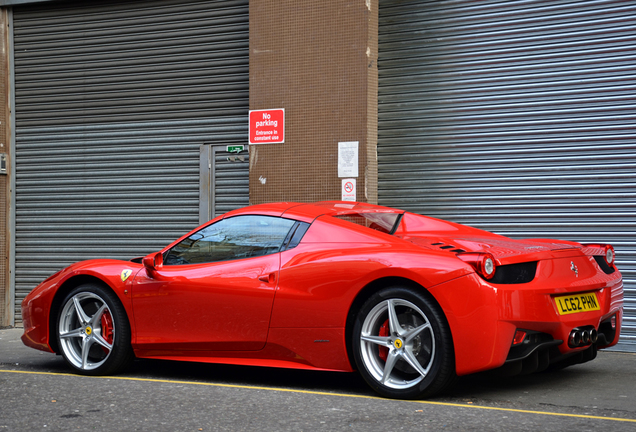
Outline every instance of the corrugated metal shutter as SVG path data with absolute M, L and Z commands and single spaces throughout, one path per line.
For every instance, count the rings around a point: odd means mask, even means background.
M 625 320 L 619 348 L 636 352 L 636 140 L 634 95 L 636 91 L 633 68 L 636 61 L 636 3 L 620 1 L 399 1 L 381 0 L 379 46 L 379 203 L 472 225 L 513 237 L 551 237 L 587 242 L 609 242 L 616 247 L 625 287 Z
M 198 224 L 199 192 L 199 145 L 211 139 L 228 143 L 246 143 L 249 96 L 249 29 L 248 0 L 220 1 L 105 1 L 50 3 L 14 9 L 16 156 L 16 252 L 15 277 L 17 322 L 20 318 L 19 302 L 37 283 L 69 263 L 93 257 L 130 258 L 155 251 Z

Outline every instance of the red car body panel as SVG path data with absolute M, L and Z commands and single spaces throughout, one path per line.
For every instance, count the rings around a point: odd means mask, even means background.
M 51 306 L 58 288 L 74 281 L 87 280 L 100 280 L 114 291 L 122 303 L 129 317 L 133 316 L 132 301 L 128 289 L 132 282 L 130 278 L 124 282 L 121 278 L 121 271 L 126 268 L 139 270 L 143 266 L 131 262 L 105 259 L 98 259 L 79 262 L 72 265 L 48 278 L 32 291 L 24 300 L 22 306 L 22 316 L 24 327 L 24 334 L 21 339 L 27 346 L 46 351 L 52 352 L 50 337 L 50 330 Z M 134 330 L 134 320 L 130 318 L 130 323 Z
M 622 318 L 622 278 L 618 270 L 606 275 L 595 262 L 594 251 L 573 242 L 540 239 L 515 240 L 470 227 L 369 204 L 327 202 L 315 204 L 281 203 L 254 206 L 228 213 L 208 223 L 212 224 L 222 219 L 245 214 L 279 216 L 312 224 L 296 248 L 264 256 L 212 263 L 165 266 L 153 275 L 139 262 L 111 260 L 91 260 L 72 265 L 37 286 L 22 303 L 25 345 L 51 352 L 56 350 L 54 321 L 51 314 L 71 285 L 98 279 L 115 293 L 126 310 L 132 333 L 131 343 L 136 357 L 342 371 L 353 371 L 348 349 L 347 326 L 361 295 L 371 287 L 385 283 L 407 283 L 431 294 L 443 311 L 452 333 L 457 375 L 500 367 L 506 361 L 516 329 L 528 329 L 549 334 L 565 342 L 573 327 L 595 326 L 616 314 L 616 336 L 607 346 L 617 344 Z M 537 261 L 536 275 L 531 282 L 520 284 L 493 284 L 478 275 L 472 266 L 457 258 L 457 251 L 492 253 L 498 265 Z M 401 213 L 400 225 L 393 234 L 377 231 L 334 217 L 354 212 Z M 560 315 L 554 300 L 558 295 L 596 292 L 600 310 Z M 558 349 L 564 354 L 579 350 L 562 343 Z M 165 252 L 198 230 L 194 230 L 160 251 Z M 122 277 L 123 270 L 131 270 L 131 276 Z
M 226 351 L 242 350 L 251 351 L 262 349 L 266 342 L 280 259 L 276 254 L 243 260 L 206 264 L 165 267 L 159 276 L 149 277 L 145 269 L 139 272 L 135 278 L 132 287 L 136 329 L 136 345 L 141 349 L 164 350 L 168 349 Z M 263 275 L 268 275 L 268 281 L 263 281 L 258 278 Z M 215 284 L 210 284 L 211 278 L 215 278 Z

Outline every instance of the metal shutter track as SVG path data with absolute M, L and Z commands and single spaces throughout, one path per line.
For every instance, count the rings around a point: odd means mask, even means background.
M 197 225 L 199 200 L 199 145 L 205 142 L 243 143 L 247 141 L 249 42 L 248 1 L 166 1 L 151 1 L 52 3 L 14 8 L 15 103 L 16 133 L 16 320 L 20 321 L 19 305 L 26 294 L 44 278 L 72 262 L 95 257 L 127 259 L 157 250 Z
M 625 320 L 619 348 L 636 352 L 636 146 L 633 66 L 636 60 L 636 3 L 616 1 L 456 1 L 452 2 L 380 0 L 379 71 L 379 129 L 378 146 L 380 203 L 476 226 L 516 238 L 531 237 L 561 238 L 584 242 L 610 242 L 616 247 L 625 287 Z

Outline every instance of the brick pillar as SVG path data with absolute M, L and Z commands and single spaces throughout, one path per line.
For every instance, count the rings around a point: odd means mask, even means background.
M 254 204 L 275 201 L 309 201 L 341 199 L 341 180 L 338 176 L 338 142 L 359 141 L 359 161 L 357 183 L 357 201 L 377 203 L 377 47 L 378 21 L 377 0 L 330 0 L 315 2 L 292 0 L 251 0 L 250 5 L 250 109 L 285 108 L 285 143 L 251 145 L 250 150 L 250 202 Z

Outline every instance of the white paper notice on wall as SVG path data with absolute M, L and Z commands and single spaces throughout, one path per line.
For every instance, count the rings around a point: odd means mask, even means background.
M 349 201 L 356 202 L 356 179 L 352 178 L 342 179 L 342 201 Z
M 359 161 L 358 150 L 359 142 L 355 141 L 356 142 L 338 142 L 338 177 L 358 177 L 358 167 Z

